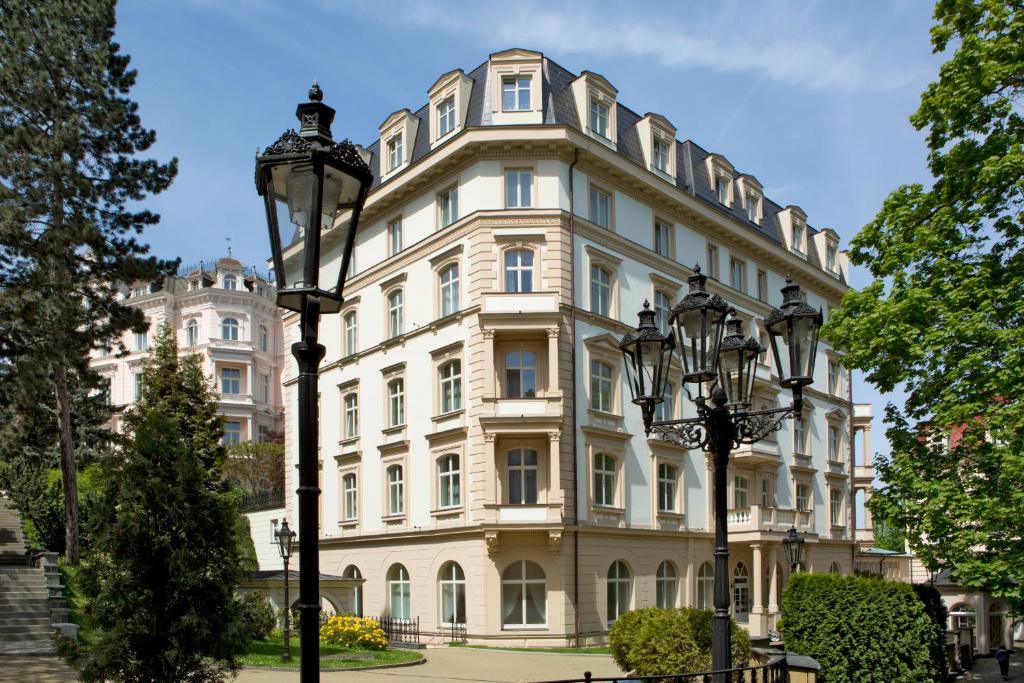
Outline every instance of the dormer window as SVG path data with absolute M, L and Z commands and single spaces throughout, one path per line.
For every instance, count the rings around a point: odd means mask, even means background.
M 394 170 L 402 164 L 403 158 L 403 135 L 399 133 L 387 141 L 387 155 L 388 171 Z
M 729 192 L 730 178 L 724 174 L 718 174 L 716 177 L 716 188 L 718 200 L 722 205 L 729 205 Z
M 826 268 L 831 273 L 837 273 L 837 247 L 833 244 L 828 244 L 826 248 Z
M 502 111 L 508 112 L 527 111 L 531 110 L 531 77 L 527 76 L 507 76 L 502 78 Z
M 653 164 L 656 169 L 669 174 L 669 146 L 668 142 L 656 137 L 653 141 Z
M 803 253 L 804 251 L 804 226 L 801 222 L 793 221 L 791 228 L 791 245 L 793 250 Z
M 747 200 L 747 219 L 755 224 L 760 222 L 760 198 L 752 195 L 748 195 Z
M 604 138 L 609 139 L 608 127 L 609 121 L 609 107 L 596 97 L 592 97 L 590 101 L 590 131 Z
M 456 124 L 455 101 L 454 94 L 443 100 L 437 107 L 438 123 L 438 138 L 443 137 L 454 130 Z

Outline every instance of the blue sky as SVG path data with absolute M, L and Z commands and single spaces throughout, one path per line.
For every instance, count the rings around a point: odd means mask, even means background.
M 934 78 L 943 57 L 930 53 L 931 3 L 922 1 L 804 2 L 514 2 L 278 0 L 121 0 L 116 37 L 140 74 L 132 95 L 139 103 L 144 125 L 158 132 L 153 157 L 179 157 L 180 175 L 169 190 L 146 203 L 162 215 L 162 223 L 145 234 L 155 254 L 191 261 L 223 255 L 230 237 L 234 255 L 249 264 L 263 264 L 269 252 L 261 208 L 253 184 L 254 154 L 294 124 L 294 108 L 316 78 L 325 92 L 325 102 L 338 109 L 334 134 L 368 145 L 382 120 L 397 108 L 422 106 L 429 86 L 444 72 L 460 67 L 469 72 L 496 51 L 514 46 L 538 50 L 575 73 L 587 69 L 601 73 L 619 89 L 619 100 L 636 111 L 662 113 L 677 126 L 679 136 L 725 156 L 741 171 L 755 174 L 776 203 L 801 205 L 813 225 L 837 229 L 845 244 L 874 216 L 886 194 L 903 182 L 928 182 L 923 136 L 907 122 L 928 82 Z M 885 399 L 857 378 L 854 398 L 875 403 L 875 451 L 887 451 L 879 418 Z M 853 285 L 867 284 L 866 273 L 854 272 Z

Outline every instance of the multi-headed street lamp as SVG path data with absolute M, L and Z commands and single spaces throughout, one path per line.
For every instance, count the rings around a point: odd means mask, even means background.
M 655 324 L 655 314 L 646 302 L 639 315 L 640 323 L 634 333 L 627 334 L 620 343 L 633 402 L 641 408 L 645 431 L 687 449 L 708 448 L 714 459 L 715 562 L 712 661 L 715 672 L 731 669 L 731 643 L 728 587 L 727 468 L 731 450 L 743 444 L 752 444 L 779 430 L 785 418 L 801 419 L 803 387 L 811 384 L 822 314 L 804 302 L 798 285 L 787 279 L 781 308 L 772 309 L 765 322 L 781 386 L 792 390 L 793 404 L 779 409 L 750 410 L 756 359 L 763 349 L 755 338 L 744 338 L 742 321 L 729 315 L 735 311 L 724 299 L 706 289 L 706 277 L 697 266 L 689 280 L 689 293 L 670 311 L 669 324 L 674 331 L 663 333 Z M 683 386 L 696 408 L 697 417 L 678 420 L 654 420 L 656 406 L 664 401 L 665 387 L 676 349 L 681 360 Z M 687 385 L 694 386 L 695 396 Z
M 280 555 L 283 561 L 284 579 L 284 646 L 283 661 L 291 660 L 290 635 L 290 609 L 289 586 L 289 561 L 292 554 L 296 533 L 289 528 L 287 520 L 284 520 L 280 528 L 275 533 Z
M 315 82 L 309 92 L 309 101 L 297 106 L 300 131 L 288 130 L 256 159 L 256 183 L 258 194 L 264 198 L 276 281 L 278 306 L 300 313 L 301 339 L 291 346 L 299 368 L 298 389 L 299 479 L 298 493 L 300 603 L 300 680 L 305 683 L 319 680 L 319 614 L 320 608 L 318 554 L 318 419 L 317 412 L 318 370 L 326 348 L 317 341 L 320 313 L 338 313 L 343 301 L 343 288 L 351 257 L 358 220 L 372 180 L 366 152 L 347 140 L 335 144 L 330 131 L 336 110 L 322 103 L 323 93 Z M 322 264 L 321 237 L 336 230 L 343 232 L 344 244 L 336 280 L 325 289 L 320 286 Z M 347 226 L 338 220 L 348 217 Z M 287 272 L 298 273 L 289 279 Z

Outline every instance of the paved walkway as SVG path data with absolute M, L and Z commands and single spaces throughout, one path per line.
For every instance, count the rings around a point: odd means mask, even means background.
M 971 670 L 960 677 L 956 679 L 957 683 L 997 683 L 1002 681 L 997 663 L 993 657 L 984 657 L 976 660 Z M 1014 654 L 1010 658 L 1010 671 L 1009 680 L 1018 683 L 1024 683 L 1024 649 L 1020 649 L 1021 643 L 1017 642 Z

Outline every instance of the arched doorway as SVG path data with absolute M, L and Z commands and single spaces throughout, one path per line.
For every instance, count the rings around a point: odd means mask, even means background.
M 1009 647 L 1005 637 L 1004 620 L 1006 612 L 1005 604 L 1001 601 L 997 601 L 989 607 L 988 618 L 988 627 L 989 649 L 995 649 L 1001 647 Z

